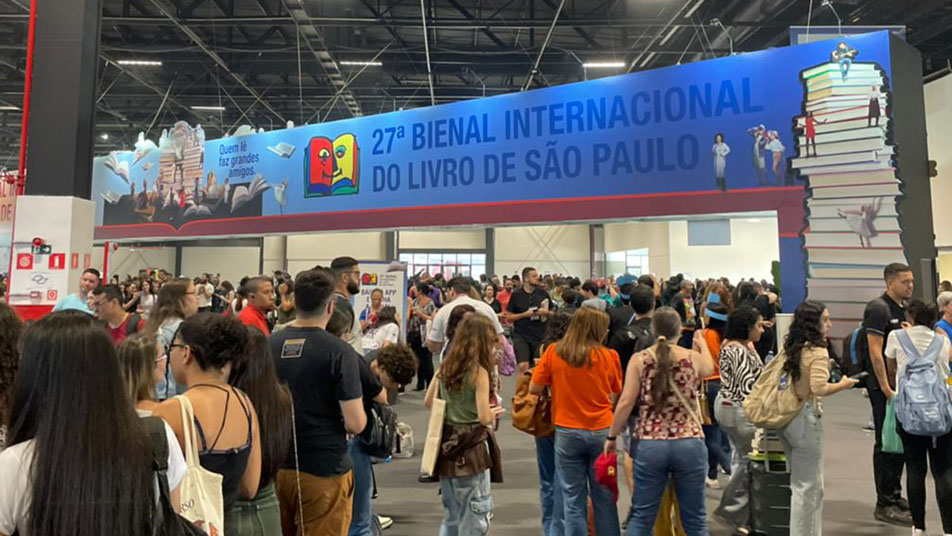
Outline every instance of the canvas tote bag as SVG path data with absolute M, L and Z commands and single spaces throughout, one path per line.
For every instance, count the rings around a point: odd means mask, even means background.
M 432 404 L 424 446 L 421 464 L 421 473 L 432 476 L 435 472 L 442 439 L 443 425 L 445 420 L 446 402 L 440 398 L 440 386 L 437 385 L 434 399 Z M 437 383 L 442 380 L 436 378 Z
M 175 397 L 180 403 L 185 445 L 186 472 L 180 484 L 181 515 L 211 536 L 224 536 L 224 514 L 222 485 L 223 477 L 201 467 L 194 429 L 194 410 L 187 396 L 180 395 Z

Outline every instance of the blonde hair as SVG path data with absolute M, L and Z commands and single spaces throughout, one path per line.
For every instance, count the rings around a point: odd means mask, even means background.
M 143 400 L 152 400 L 156 399 L 155 384 L 153 376 L 157 354 L 157 339 L 154 334 L 138 333 L 125 338 L 118 348 L 118 359 L 126 391 L 133 403 Z
M 591 356 L 593 351 L 601 347 L 607 335 L 610 321 L 607 313 L 593 308 L 583 307 L 575 312 L 569 324 L 566 334 L 556 345 L 555 349 L 557 354 L 571 366 L 576 367 L 588 366 L 591 362 Z

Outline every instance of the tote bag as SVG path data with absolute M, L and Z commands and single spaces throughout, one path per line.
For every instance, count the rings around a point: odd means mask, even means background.
M 442 439 L 443 426 L 445 418 L 446 402 L 440 398 L 440 387 L 437 385 L 434 399 L 432 403 L 427 432 L 422 456 L 421 467 L 421 473 L 432 476 L 435 472 Z M 437 378 L 437 382 L 442 381 Z
M 183 395 L 175 396 L 180 403 L 185 445 L 185 456 L 187 469 L 179 487 L 180 491 L 181 515 L 210 536 L 224 536 L 224 512 L 222 486 L 223 476 L 200 467 L 198 448 L 195 440 L 194 421 L 194 410 L 188 398 Z

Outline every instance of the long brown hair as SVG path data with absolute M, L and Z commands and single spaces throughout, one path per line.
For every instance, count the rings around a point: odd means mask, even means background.
M 672 307 L 662 307 L 655 312 L 652 318 L 652 327 L 657 337 L 654 350 L 655 356 L 655 374 L 652 380 L 650 392 L 654 411 L 661 411 L 668 397 L 672 394 L 670 386 L 675 364 L 672 354 L 671 345 L 676 344 L 681 331 L 681 322 L 679 314 Z
M 556 343 L 555 352 L 571 366 L 576 368 L 590 365 L 593 351 L 603 346 L 609 327 L 609 316 L 605 312 L 592 308 L 584 307 L 576 311 L 571 320 L 566 333 L 562 340 Z
M 460 391 L 470 377 L 480 367 L 491 373 L 494 361 L 494 353 L 498 338 L 492 322 L 483 315 L 473 313 L 463 319 L 457 328 L 452 340 L 451 347 L 442 364 L 440 376 L 446 389 L 450 391 Z
M 193 284 L 192 281 L 186 278 L 176 278 L 165 283 L 159 292 L 148 321 L 144 331 L 150 333 L 156 333 L 165 321 L 172 319 L 185 319 L 184 302 L 188 287 Z
M 156 396 L 153 375 L 157 353 L 157 338 L 154 334 L 142 333 L 137 333 L 124 339 L 117 349 L 120 368 L 126 390 L 134 404 L 143 400 L 155 400 Z

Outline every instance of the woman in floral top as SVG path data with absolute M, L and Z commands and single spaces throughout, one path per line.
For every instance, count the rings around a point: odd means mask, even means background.
M 651 534 L 661 499 L 669 478 L 673 477 L 680 506 L 681 520 L 687 536 L 706 536 L 708 532 L 705 507 L 705 479 L 707 471 L 707 455 L 698 407 L 699 378 L 710 375 L 714 371 L 713 360 L 701 332 L 695 332 L 692 351 L 676 346 L 682 326 L 679 314 L 671 307 L 662 307 L 654 313 L 652 324 L 658 341 L 654 346 L 634 356 L 629 363 L 623 392 L 616 408 L 613 422 L 605 446 L 606 451 L 615 448 L 615 436 L 622 430 L 636 402 L 640 407 L 635 431 L 636 445 L 632 446 L 635 468 L 635 493 L 627 531 L 628 536 Z

